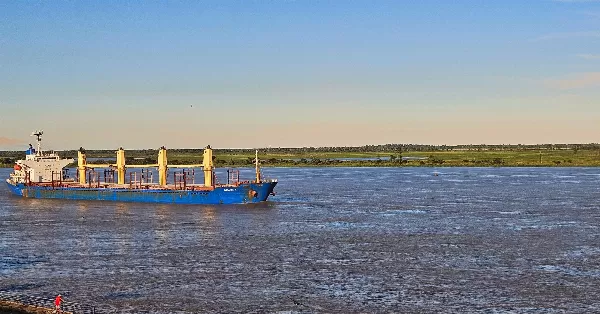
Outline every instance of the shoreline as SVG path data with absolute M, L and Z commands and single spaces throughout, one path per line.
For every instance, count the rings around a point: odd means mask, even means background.
M 600 150 L 584 149 L 535 151 L 531 150 L 521 150 L 453 151 L 312 151 L 297 151 L 289 152 L 282 149 L 259 153 L 261 167 L 288 167 L 292 168 L 305 167 L 600 167 Z M 254 167 L 254 153 L 225 151 L 215 151 L 213 161 L 216 168 Z M 177 150 L 168 152 L 168 166 L 202 164 L 202 155 L 198 151 Z M 132 150 L 125 152 L 126 165 L 156 164 L 156 151 L 146 151 Z M 99 164 L 114 164 L 116 160 L 114 155 L 103 151 L 91 151 L 87 157 L 89 162 Z M 15 161 L 24 158 L 23 152 L 0 152 L 0 168 L 12 168 Z M 65 151 L 59 155 L 64 158 L 72 158 L 76 160 L 66 168 L 77 168 L 77 156 Z
M 288 168 L 292 169 L 297 168 L 599 168 L 600 165 L 499 165 L 501 166 L 495 165 L 417 165 L 405 166 L 383 165 L 302 165 L 298 166 L 280 165 L 271 165 L 267 166 L 260 166 L 264 169 L 273 168 Z M 243 168 L 254 169 L 250 166 L 236 166 L 230 167 L 222 166 L 215 169 L 230 169 Z M 12 166 L 0 166 L 0 169 L 12 169 Z M 69 168 L 74 169 L 77 167 L 66 167 Z M 147 168 L 153 168 L 152 166 Z
M 500 164 L 488 164 L 484 163 L 474 164 L 451 164 L 447 163 L 441 164 L 425 164 L 421 165 L 417 164 L 399 164 L 383 163 L 377 164 L 367 163 L 363 164 L 357 163 L 338 163 L 336 164 L 299 164 L 295 165 L 285 164 L 275 164 L 261 165 L 261 168 L 593 168 L 600 167 L 600 163 L 586 164 Z M 251 165 L 217 165 L 215 169 L 246 168 L 255 168 Z M 0 169 L 12 169 L 13 165 L 0 164 Z M 76 169 L 76 166 L 68 166 L 64 168 Z M 177 164 L 170 164 L 173 166 L 177 166 Z

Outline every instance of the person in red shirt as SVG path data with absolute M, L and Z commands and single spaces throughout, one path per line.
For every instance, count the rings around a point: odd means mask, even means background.
M 61 313 L 62 296 L 59 294 L 55 299 L 55 313 Z

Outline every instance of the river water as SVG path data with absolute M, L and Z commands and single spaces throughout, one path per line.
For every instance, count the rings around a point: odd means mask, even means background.
M 441 312 L 450 313 L 478 312 L 495 313 L 600 313 L 600 168 L 266 168 L 266 176 L 280 179 L 276 196 L 268 203 L 244 206 L 194 206 L 24 199 L 9 195 L 4 182 L 0 188 L 0 290 L 28 295 L 51 296 L 61 292 L 67 300 L 98 307 L 96 312 L 157 313 L 233 312 L 329 313 L 378 313 L 382 312 L 423 313 Z M 8 177 L 9 169 L 0 169 L 0 178 Z M 241 175 L 250 178 L 252 170 L 246 169 Z

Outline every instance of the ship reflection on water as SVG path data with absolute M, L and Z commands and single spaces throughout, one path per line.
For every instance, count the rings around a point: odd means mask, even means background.
M 67 299 L 109 311 L 129 313 L 262 312 L 448 312 L 452 313 L 482 311 L 542 313 L 555 312 L 600 312 L 598 272 L 600 265 L 600 217 L 597 199 L 600 176 L 595 168 L 313 168 L 274 169 L 264 169 L 282 182 L 275 201 L 250 205 L 217 205 L 211 206 L 24 199 L 12 196 L 2 187 L 0 195 L 0 289 L 37 297 L 62 293 Z M 0 177 L 7 175 L 8 169 L 0 169 Z

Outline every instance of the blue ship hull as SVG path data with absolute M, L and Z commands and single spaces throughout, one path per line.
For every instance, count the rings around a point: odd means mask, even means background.
M 269 195 L 271 195 L 277 182 L 248 183 L 240 185 L 236 187 L 225 187 L 221 186 L 217 187 L 213 190 L 207 191 L 144 189 L 102 188 L 58 187 L 18 184 L 14 185 L 6 181 L 9 189 L 13 194 L 27 198 L 50 199 L 91 200 L 96 200 L 126 202 L 137 202 L 183 204 L 236 204 L 255 203 L 266 201 Z

